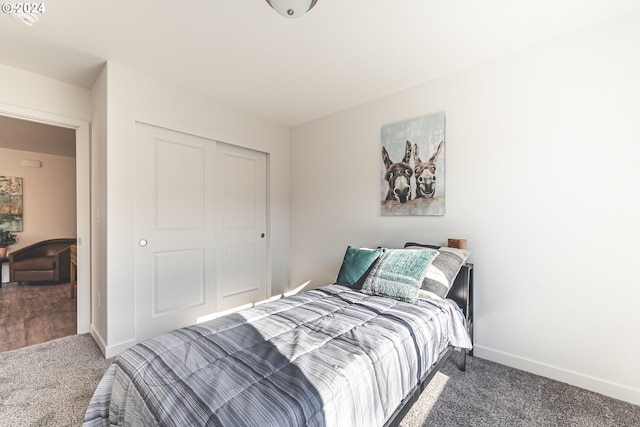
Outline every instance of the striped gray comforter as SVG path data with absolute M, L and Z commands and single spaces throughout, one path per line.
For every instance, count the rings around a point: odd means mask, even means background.
M 366 295 L 338 285 L 329 286 L 263 304 L 234 314 L 163 334 L 134 346 L 120 355 L 108 369 L 96 390 L 85 415 L 85 426 L 254 426 L 258 427 L 313 426 L 382 426 L 447 345 L 469 349 L 471 345 L 462 314 L 452 301 L 421 300 L 416 305 L 381 297 Z

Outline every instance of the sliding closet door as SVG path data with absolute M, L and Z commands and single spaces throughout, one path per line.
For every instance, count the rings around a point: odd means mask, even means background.
M 136 336 L 138 340 L 150 337 L 156 334 L 193 323 L 198 316 L 215 311 L 215 271 L 216 257 L 214 212 L 215 180 L 214 170 L 216 150 L 216 142 L 186 134 L 143 124 L 136 124 L 136 204 L 135 208 L 136 242 Z
M 244 304 L 261 300 L 266 297 L 266 214 L 266 185 L 267 179 L 266 154 L 167 129 L 139 123 L 136 127 L 136 152 L 135 212 L 136 324 L 136 339 L 141 340 L 169 330 L 195 323 L 198 317 Z
M 266 295 L 266 245 L 267 167 L 267 157 L 265 153 L 225 144 L 218 143 L 218 177 L 219 182 L 218 225 L 217 238 L 218 242 L 217 301 L 218 310 L 222 310 L 265 299 Z

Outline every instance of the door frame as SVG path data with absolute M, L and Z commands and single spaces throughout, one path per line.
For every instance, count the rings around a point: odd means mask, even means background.
M 91 201 L 90 195 L 91 169 L 90 125 L 88 121 L 40 111 L 13 105 L 0 103 L 0 115 L 40 123 L 73 129 L 76 131 L 76 207 L 78 248 L 77 293 L 77 334 L 88 333 L 90 329 L 91 314 L 90 309 L 91 297 L 90 293 L 91 269 Z

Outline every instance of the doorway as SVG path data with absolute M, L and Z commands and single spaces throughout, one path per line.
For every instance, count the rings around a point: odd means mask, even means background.
M 77 297 L 76 301 L 77 315 L 77 333 L 88 333 L 90 328 L 90 302 L 91 298 L 90 291 L 91 267 L 90 186 L 91 179 L 90 172 L 90 133 L 88 121 L 76 119 L 21 107 L 0 103 L 0 116 L 23 120 L 28 122 L 45 124 L 73 130 L 75 134 L 75 143 L 76 159 L 75 163 L 76 177 L 76 234 L 78 241 Z

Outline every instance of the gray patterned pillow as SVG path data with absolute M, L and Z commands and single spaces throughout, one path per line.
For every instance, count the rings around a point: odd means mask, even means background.
M 383 296 L 406 302 L 415 303 L 418 297 L 418 292 L 429 266 L 439 253 L 436 249 L 413 250 L 407 249 L 386 249 L 374 265 L 366 278 L 362 287 L 362 292 L 373 295 Z
M 420 297 L 440 299 L 445 299 L 458 273 L 470 255 L 470 251 L 460 249 L 445 247 L 438 248 L 439 254 L 430 265 L 424 277 L 419 293 Z M 424 245 L 413 243 L 406 243 L 405 249 L 433 249 L 434 245 Z

